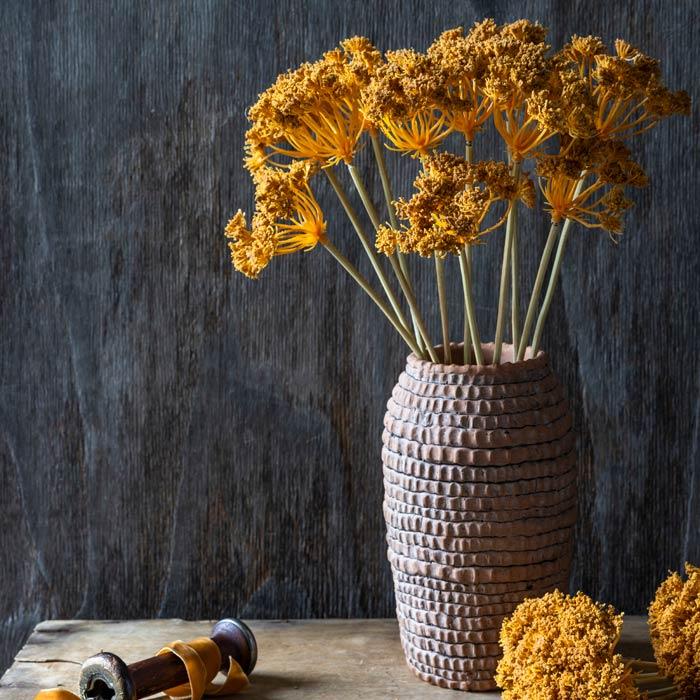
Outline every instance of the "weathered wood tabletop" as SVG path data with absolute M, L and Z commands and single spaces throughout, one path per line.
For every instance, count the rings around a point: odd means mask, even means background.
M 367 620 L 254 621 L 249 623 L 259 644 L 259 662 L 251 678 L 253 684 L 240 697 L 271 700 L 320 699 L 347 700 L 351 698 L 424 700 L 457 696 L 455 692 L 432 687 L 415 678 L 404 662 L 395 619 Z M 76 690 L 81 661 L 101 650 L 114 652 L 130 663 L 150 656 L 164 644 L 175 639 L 185 640 L 206 634 L 212 623 L 175 620 L 120 621 L 44 621 L 38 625 L 10 668 L 0 681 L 0 700 L 31 700 L 40 688 L 60 686 Z M 644 618 L 630 617 L 625 620 L 622 644 L 624 653 L 642 658 L 652 658 Z M 468 698 L 498 698 L 496 693 L 473 693 Z

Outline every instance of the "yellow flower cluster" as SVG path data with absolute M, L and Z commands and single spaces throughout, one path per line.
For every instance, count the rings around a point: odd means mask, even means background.
M 415 194 L 408 200 L 400 199 L 395 204 L 398 217 L 408 222 L 408 226 L 398 231 L 383 225 L 377 233 L 377 248 L 386 255 L 392 255 L 397 248 L 403 253 L 417 253 L 422 256 L 458 254 L 464 246 L 477 243 L 482 235 L 500 226 L 507 214 L 508 205 L 495 223 L 485 228 L 484 223 L 493 205 L 500 200 L 509 203 L 519 197 L 531 207 L 534 203 L 534 188 L 528 177 L 522 176 L 517 183 L 510 174 L 508 166 L 503 162 L 487 161 L 470 164 L 464 159 L 450 153 L 436 153 L 428 156 L 422 161 L 423 168 L 414 182 Z
M 373 125 L 381 130 L 396 150 L 416 156 L 424 156 L 437 147 L 450 132 L 449 115 L 451 110 L 466 104 L 465 100 L 448 89 L 446 78 L 439 64 L 428 55 L 409 49 L 387 52 L 385 62 L 378 67 L 373 78 L 363 92 L 362 97 L 366 117 Z
M 546 209 L 551 215 L 553 222 L 568 218 L 590 228 L 601 228 L 615 234 L 621 233 L 623 229 L 622 215 L 633 203 L 623 195 L 625 186 L 644 187 L 648 181 L 643 169 L 631 157 L 630 151 L 622 142 L 611 140 L 603 141 L 594 138 L 582 140 L 562 138 L 562 147 L 559 154 L 552 156 L 541 156 L 537 162 L 537 173 L 540 177 L 540 187 L 546 202 Z
M 465 362 L 470 361 L 469 344 L 478 363 L 482 359 L 467 248 L 506 222 L 498 301 L 494 361 L 500 362 L 507 299 L 510 295 L 512 337 L 520 355 L 530 346 L 536 351 L 556 286 L 572 222 L 618 234 L 623 230 L 623 214 L 631 205 L 625 188 L 645 186 L 647 178 L 626 147 L 627 139 L 650 129 L 667 116 L 690 113 L 690 99 L 684 91 L 673 92 L 664 85 L 658 62 L 621 39 L 611 53 L 597 36 L 575 36 L 557 53 L 549 47 L 546 28 L 524 19 L 501 25 L 488 18 L 466 30 L 459 27 L 442 32 L 423 53 L 409 48 L 381 53 L 366 37 L 351 37 L 317 59 L 280 75 L 247 112 L 250 124 L 245 141 L 245 164 L 255 183 L 256 208 L 250 223 L 239 210 L 225 229 L 234 267 L 255 279 L 275 256 L 314 248 L 319 242 L 365 290 L 418 356 L 431 356 L 433 345 L 414 293 L 410 269 L 400 253 L 434 256 L 444 347 L 450 347 L 444 256 L 458 254 L 464 295 Z M 524 163 L 533 161 L 550 227 L 520 337 L 518 205 L 535 206 L 536 191 Z M 326 239 L 326 220 L 309 186 L 310 175 L 323 168 L 364 248 L 384 295 L 377 294 L 335 242 Z M 376 236 L 375 248 L 386 254 L 411 315 L 410 324 L 335 169 L 345 164 Z M 395 201 L 383 147 L 418 158 L 421 167 L 412 196 Z M 369 135 L 391 226 L 382 223 L 382 216 L 364 182 L 354 158 Z M 474 161 L 474 139 L 489 128 L 499 134 L 505 146 L 503 161 Z M 462 134 L 465 159 L 443 152 L 449 136 Z M 556 253 L 541 306 L 540 299 L 554 249 Z
M 633 700 L 641 697 L 633 682 L 633 676 L 620 655 L 615 653 L 622 627 L 622 615 L 616 613 L 613 607 L 598 604 L 581 592 L 572 597 L 556 591 L 537 598 L 525 600 L 503 624 L 500 637 L 503 657 L 498 666 L 496 678 L 506 700 Z
M 590 227 L 602 227 L 616 233 L 622 230 L 622 213 L 630 203 L 623 195 L 623 186 L 644 184 L 639 169 L 625 153 L 616 183 L 605 173 L 612 168 L 619 139 L 650 129 L 663 117 L 690 111 L 687 93 L 669 91 L 662 82 L 658 62 L 619 39 L 611 56 L 599 38 L 574 36 L 562 50 L 552 56 L 543 26 L 524 20 L 501 25 L 486 19 L 465 32 L 459 27 L 442 33 L 423 54 L 411 49 L 387 52 L 384 58 L 366 37 L 349 38 L 317 60 L 280 75 L 249 110 L 250 128 L 246 137 L 246 166 L 254 173 L 304 160 L 323 167 L 353 160 L 363 132 L 380 130 L 395 150 L 426 158 L 453 131 L 462 132 L 469 144 L 491 117 L 514 162 L 537 154 L 543 194 L 554 220 L 567 217 Z M 473 238 L 493 199 L 479 186 L 467 189 L 455 185 L 453 214 L 448 216 L 446 198 L 440 211 L 434 211 L 430 230 L 433 250 L 454 249 L 447 241 Z M 253 230 L 268 233 L 252 236 L 237 214 L 228 232 L 238 231 L 236 257 L 243 255 L 244 241 L 249 240 L 246 255 L 256 262 L 248 271 L 258 269 L 270 253 L 269 216 L 254 216 Z M 537 150 L 556 133 L 561 141 L 558 152 L 547 156 Z M 391 233 L 383 229 L 379 246 L 391 249 Z M 407 213 L 423 206 L 417 201 L 412 209 L 400 206 Z M 406 245 L 401 249 L 418 251 L 419 245 Z M 586 184 L 578 185 L 584 172 Z
M 700 697 L 700 568 L 687 564 L 685 568 L 687 577 L 686 582 L 676 573 L 671 574 L 660 586 L 649 609 L 649 624 L 655 656 L 660 668 L 665 674 L 673 679 L 685 698 L 696 700 Z
M 689 114 L 690 98 L 685 91 L 672 92 L 663 83 L 658 62 L 622 40 L 615 41 L 615 53 L 610 55 L 600 38 L 592 36 L 582 37 L 574 36 L 569 44 L 552 58 L 545 103 L 532 106 L 541 123 L 554 131 L 577 138 L 626 138 L 643 132 L 656 125 L 660 119 L 677 114 Z
M 326 223 L 321 210 L 309 186 L 309 179 L 313 167 L 302 161 L 297 161 L 285 170 L 263 166 L 254 172 L 256 209 L 249 229 L 244 214 L 239 210 L 229 222 L 225 230 L 234 267 L 250 278 L 256 278 L 275 256 L 303 250 L 308 252 L 325 239 Z
M 445 31 L 424 54 L 411 50 L 388 52 L 385 63 L 379 66 L 363 95 L 366 117 L 382 131 L 394 149 L 416 156 L 424 156 L 439 146 L 451 131 L 462 132 L 469 143 L 492 115 L 496 126 L 515 157 L 522 157 L 554 132 L 544 131 L 534 118 L 526 114 L 521 123 L 516 118 L 516 113 L 525 107 L 526 99 L 546 87 L 550 70 L 549 46 L 544 42 L 545 30 L 540 25 L 523 20 L 498 27 L 492 19 L 476 24 L 466 36 L 461 28 Z
M 342 42 L 339 48 L 328 52 L 318 61 L 302 64 L 299 68 L 280 75 L 274 84 L 260 95 L 258 101 L 249 109 L 248 118 L 253 123 L 246 135 L 247 165 L 253 171 L 262 166 L 272 153 L 295 159 L 310 160 L 325 165 L 351 161 L 362 133 L 368 126 L 361 108 L 360 96 L 381 61 L 381 55 L 366 38 L 354 37 Z
M 457 28 L 446 31 L 437 38 L 427 51 L 428 57 L 440 68 L 448 89 L 458 100 L 449 113 L 448 123 L 451 130 L 462 133 L 470 144 L 492 114 L 492 103 L 482 91 L 483 80 L 489 67 L 488 56 L 481 50 L 482 42 L 497 31 L 493 20 L 486 20 L 476 25 L 466 36 L 462 28 Z

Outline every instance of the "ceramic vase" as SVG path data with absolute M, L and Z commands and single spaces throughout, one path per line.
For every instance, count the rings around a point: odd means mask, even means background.
M 573 533 L 577 509 L 576 465 L 570 412 L 562 388 L 544 352 L 522 362 L 512 362 L 513 346 L 504 345 L 501 364 L 492 366 L 493 344 L 483 346 L 485 366 L 432 364 L 411 354 L 388 403 L 383 432 L 384 513 L 387 531 L 388 555 L 393 573 L 397 615 L 406 662 L 420 678 L 441 687 L 463 690 L 490 690 L 496 687 L 493 678 L 500 654 L 499 631 L 503 619 L 525 598 L 568 587 Z M 453 349 L 461 357 L 461 346 Z

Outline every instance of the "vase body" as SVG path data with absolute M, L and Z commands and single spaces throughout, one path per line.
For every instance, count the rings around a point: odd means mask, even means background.
M 408 664 L 421 679 L 443 687 L 464 690 L 488 690 L 496 688 L 493 678 L 500 653 L 498 641 L 501 622 L 524 599 L 556 589 L 567 591 L 576 511 L 576 466 L 570 413 L 560 383 L 552 371 L 546 353 L 519 363 L 506 362 L 512 355 L 512 346 L 504 346 L 501 365 L 439 365 L 410 356 L 388 403 L 383 432 L 384 512 L 387 530 L 388 557 L 391 564 L 402 644 Z M 493 355 L 493 345 L 483 345 L 485 364 Z

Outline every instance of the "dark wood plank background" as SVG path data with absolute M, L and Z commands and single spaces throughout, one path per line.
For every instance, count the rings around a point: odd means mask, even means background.
M 572 33 L 623 36 L 662 60 L 668 83 L 693 91 L 698 83 L 697 1 L 608 2 L 478 1 L 152 2 L 0 2 L 0 319 L 0 668 L 8 662 L 36 621 L 46 617 L 391 616 L 393 599 L 383 540 L 380 434 L 385 401 L 402 366 L 403 348 L 377 312 L 322 251 L 281 260 L 256 284 L 232 273 L 221 233 L 229 214 L 239 206 L 250 208 L 251 186 L 240 164 L 245 109 L 278 73 L 359 32 L 386 48 L 425 46 L 443 29 L 493 15 L 499 22 L 526 16 L 549 26 L 558 46 Z M 604 234 L 579 229 L 569 249 L 562 289 L 554 306 L 545 343 L 569 392 L 580 437 L 581 511 L 573 585 L 631 612 L 643 611 L 664 571 L 700 557 L 699 385 L 698 114 L 665 124 L 637 146 L 654 185 L 639 194 L 621 245 L 613 247 Z M 477 258 L 478 309 L 483 327 L 494 328 L 498 245 L 490 245 Z M 530 217 L 522 237 L 528 281 L 546 233 L 544 220 Z M 367 269 L 339 209 L 322 186 L 334 237 Z M 451 265 L 454 331 L 459 328 L 457 274 Z M 391 159 L 404 183 L 412 179 L 412 161 Z M 432 295 L 431 268 L 426 264 L 419 274 L 421 287 Z M 379 182 L 368 168 L 367 176 L 378 198 Z

